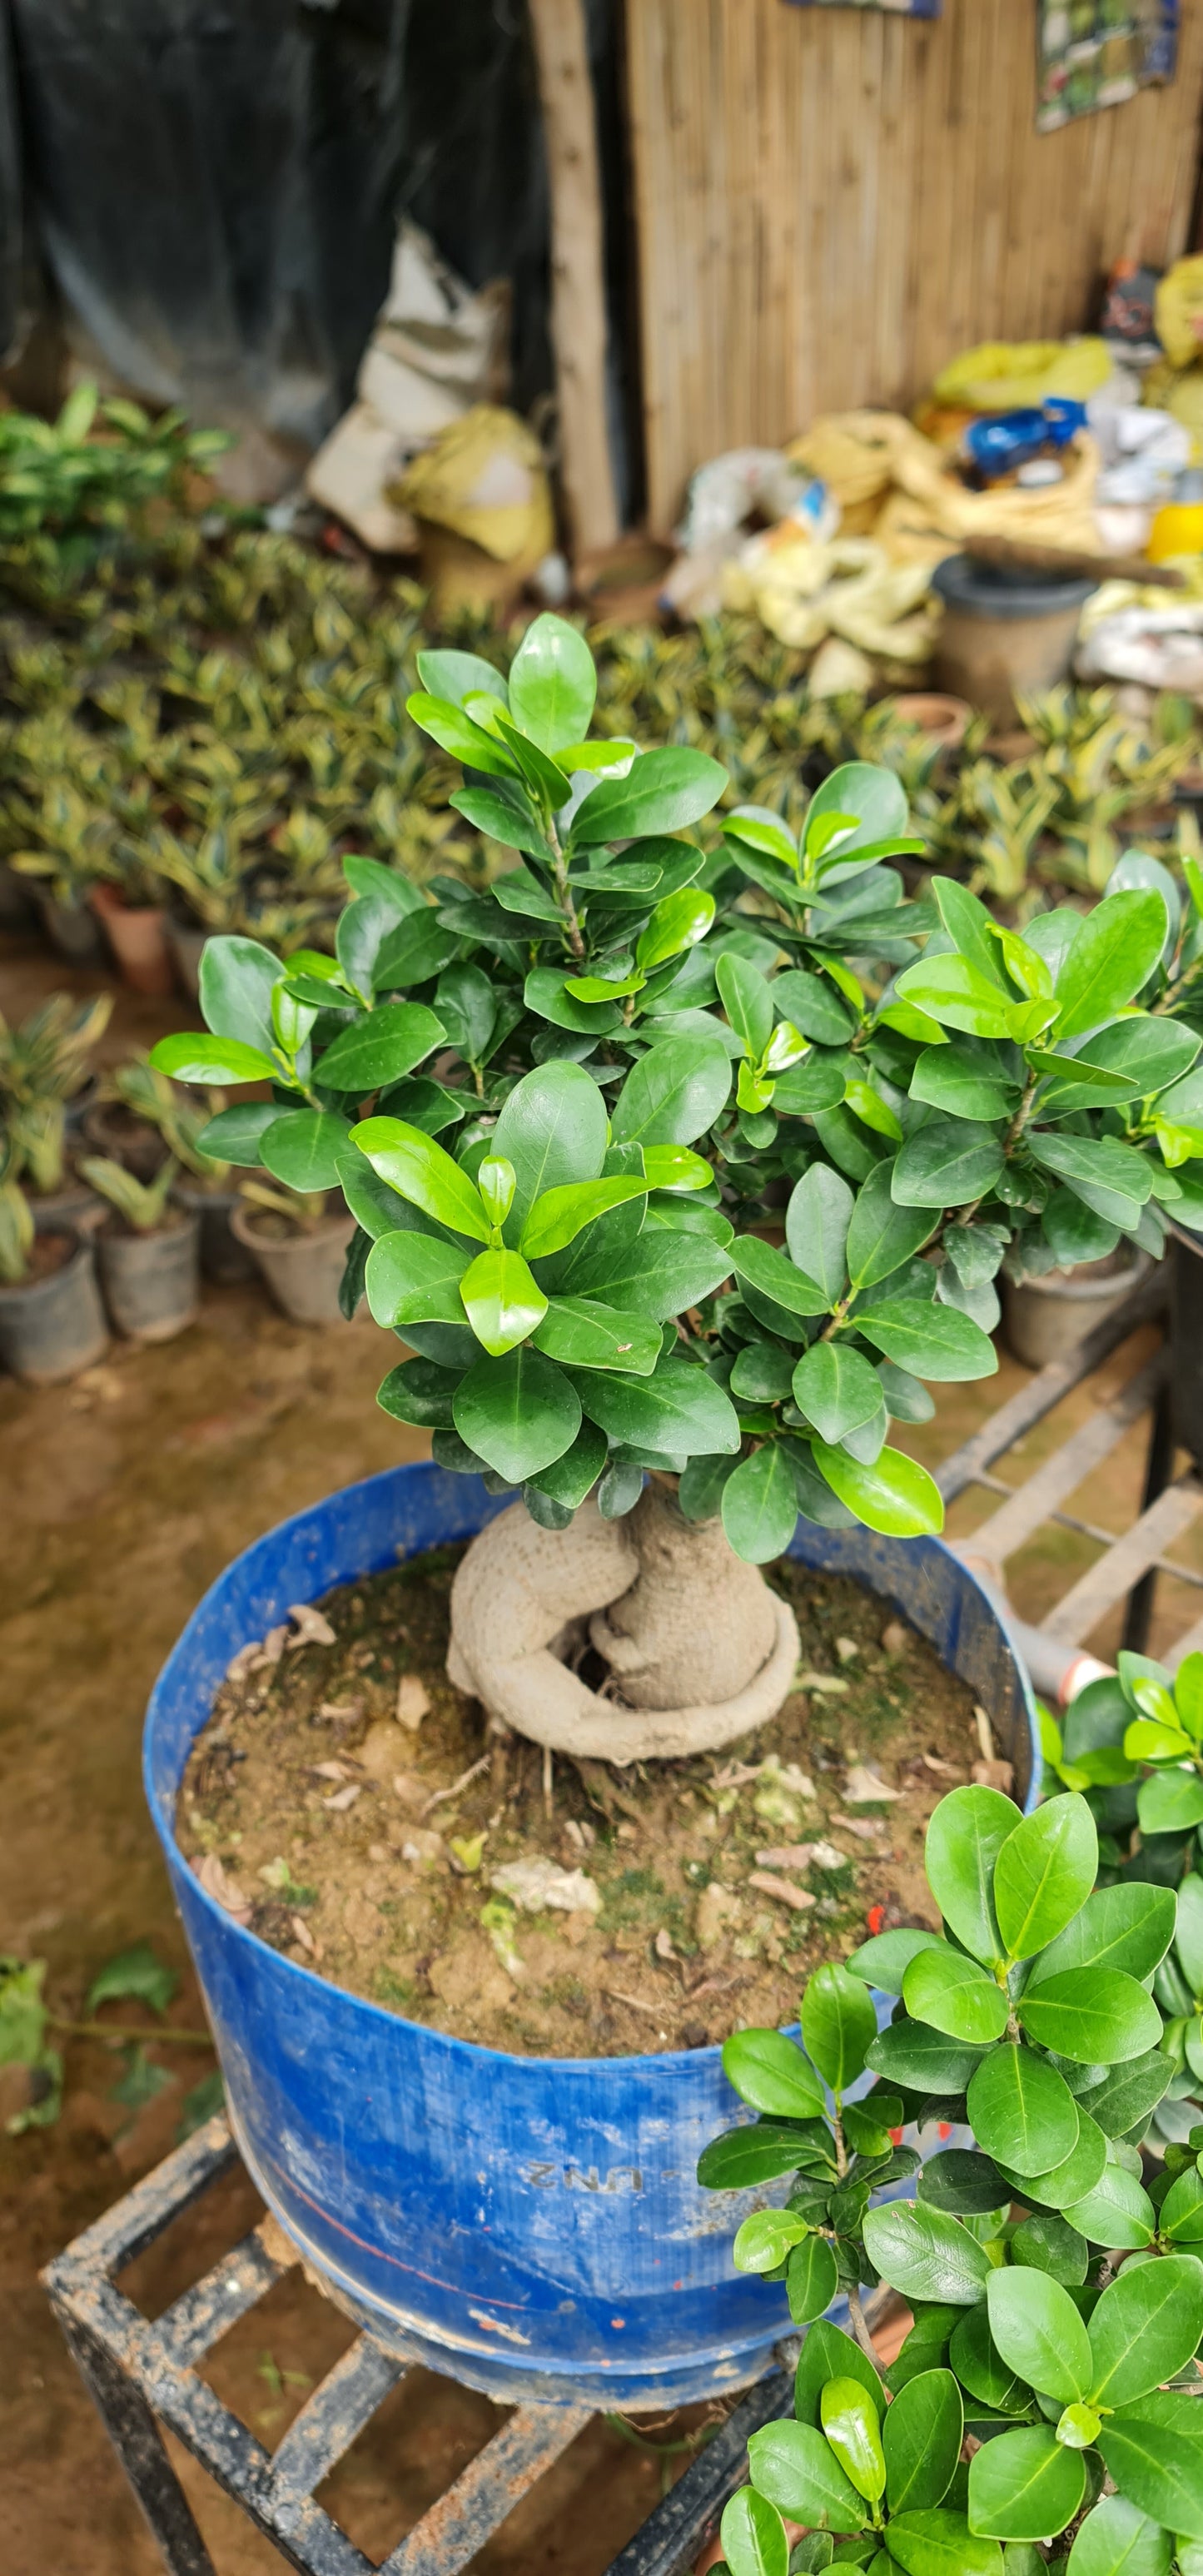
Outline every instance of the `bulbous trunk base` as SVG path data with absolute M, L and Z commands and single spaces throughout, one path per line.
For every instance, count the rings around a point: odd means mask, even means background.
M 496 1517 L 471 1545 L 454 1579 L 448 1675 L 457 1688 L 475 1695 L 503 1725 L 556 1751 L 618 1763 L 695 1754 L 732 1742 L 775 1717 L 790 1689 L 800 1649 L 793 1611 L 730 1548 L 719 1522 L 690 1526 L 666 1495 L 650 1486 L 631 1516 L 607 1522 L 589 1501 L 562 1533 L 539 1529 L 520 1504 Z M 613 1681 L 594 1692 L 564 1658 L 583 1649 L 588 1638 L 610 1664 Z

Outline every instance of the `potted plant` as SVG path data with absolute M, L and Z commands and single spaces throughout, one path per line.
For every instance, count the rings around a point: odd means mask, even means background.
M 146 1052 L 139 1052 L 108 1075 L 95 1109 L 86 1122 L 87 1141 L 99 1152 L 119 1162 L 138 1179 L 151 1180 L 169 1153 L 176 1163 L 173 1202 L 200 1218 L 200 1264 L 205 1277 L 217 1284 L 238 1284 L 256 1275 L 253 1257 L 232 1233 L 230 1219 L 239 1201 L 230 1166 L 201 1152 L 196 1141 L 206 1121 L 193 1107 L 184 1092 L 150 1064 Z M 218 1093 L 215 1106 L 224 1106 L 224 1096 Z
M 249 1255 L 279 1309 L 293 1322 L 314 1325 L 338 1323 L 344 1316 L 340 1299 L 347 1245 L 354 1226 L 337 1190 L 293 1188 L 280 1181 L 243 1181 L 231 1214 L 230 1228 L 234 1243 Z
M 0 1360 L 13 1374 L 34 1385 L 70 1378 L 102 1357 L 109 1341 L 96 1283 L 91 1242 L 66 1225 L 40 1227 L 15 1175 L 15 1156 L 11 1142 L 0 1133 Z
M 698 842 L 725 782 L 703 754 L 589 742 L 593 667 L 575 630 L 547 617 L 529 629 L 508 680 L 471 654 L 423 653 L 411 713 L 470 773 L 455 810 L 519 854 L 485 895 L 436 879 L 428 898 L 376 863 L 352 857 L 334 958 L 211 940 L 199 979 L 207 1033 L 162 1040 L 152 1061 L 182 1081 L 270 1083 L 272 1095 L 219 1112 L 201 1145 L 309 1192 L 340 1186 L 356 1219 L 344 1288 L 414 1352 L 384 1378 L 384 1409 L 432 1429 L 436 1466 L 334 1498 L 233 1569 L 163 1679 L 148 1749 L 155 1808 L 219 2032 L 226 2026 L 240 2138 L 279 2209 L 353 2283 L 360 2315 L 420 2318 L 427 2352 L 444 2336 L 489 2386 L 578 2342 L 580 2385 L 611 2385 L 618 2232 L 639 2309 L 644 2390 L 716 2385 L 695 2290 L 717 2247 L 700 2253 L 657 2381 L 653 2289 L 622 2211 L 581 2285 L 586 2322 L 556 2326 L 524 2260 L 517 2205 L 498 2176 L 489 2306 L 474 2326 L 458 2289 L 437 2331 L 389 2173 L 410 2172 L 409 2210 L 454 2183 L 461 2086 L 480 2080 L 479 2052 L 368 2006 L 276 1958 L 208 1902 L 174 1846 L 170 1819 L 186 1753 L 226 1660 L 319 1590 L 440 1540 L 477 1533 L 454 1578 L 450 1674 L 503 1728 L 584 1761 L 696 1755 L 772 1723 L 793 1681 L 797 1652 L 790 1607 L 759 1570 L 790 1547 L 807 1563 L 842 1563 L 908 1603 L 975 1681 L 1025 1782 L 1023 1691 L 982 1598 L 939 1542 L 939 1491 L 887 1431 L 931 1410 L 925 1383 L 989 1373 L 1002 1255 L 1099 1211 L 1128 1238 L 1153 1231 L 1149 1208 L 1194 1201 L 1165 1158 L 1152 1103 L 1192 1065 L 1200 1041 L 1180 1021 L 1139 1008 L 1166 943 L 1167 907 L 1155 886 L 1122 888 L 1091 915 L 1057 913 L 1021 940 L 957 883 L 936 880 L 930 907 L 907 904 L 890 859 L 914 847 L 897 778 L 851 763 L 820 787 L 795 835 L 773 809 L 742 807 Z M 290 1976 L 304 1978 L 322 2062 L 379 2052 L 361 2157 L 304 2217 L 280 2120 L 316 2144 L 322 2118 L 292 2040 L 266 2035 Z M 659 2155 L 611 2061 L 568 2074 L 496 2056 L 489 2077 L 533 2159 L 539 2122 L 578 2120 L 594 2140 L 630 2136 L 629 2171 Z M 670 2060 L 642 2094 L 673 2185 L 673 2244 L 691 2242 L 701 2223 L 678 2191 L 682 2138 L 714 2078 Z M 487 2342 L 512 2307 L 533 2309 L 526 2360 Z M 753 2350 L 741 2321 L 728 2353 Z
M 171 1338 L 193 1321 L 199 1307 L 199 1217 L 174 1204 L 171 1194 L 177 1166 L 169 1156 L 151 1182 L 142 1183 L 122 1165 L 105 1157 L 88 1157 L 80 1169 L 94 1191 L 111 1206 L 112 1214 L 95 1237 L 102 1288 L 111 1322 L 124 1337 L 149 1343 Z
M 95 1212 L 91 1193 L 70 1167 L 69 1134 L 81 1113 L 79 1104 L 95 1094 L 90 1059 L 111 1014 L 112 997 L 102 994 L 78 1006 L 66 994 L 54 994 L 18 1026 L 9 1026 L 0 1014 L 0 1117 L 13 1149 L 15 1170 L 24 1180 L 40 1218 L 49 1226 L 85 1223 Z
M 136 992 L 163 999 L 175 989 L 172 962 L 168 944 L 161 885 L 128 853 L 119 853 L 112 876 L 99 877 L 91 889 L 90 903 L 99 917 L 124 982 Z
M 723 2513 L 721 2547 L 730 2576 L 767 2576 L 852 2563 L 882 2576 L 1039 2576 L 1039 2570 L 1192 2569 L 1203 2541 L 1203 2444 L 1199 2441 L 1197 2348 L 1203 2336 L 1203 2124 L 1153 2162 L 1141 2147 L 1172 2075 L 1154 1983 L 1175 1937 L 1176 1897 L 1167 1887 L 1099 1885 L 1095 1824 L 1083 1796 L 1063 1793 L 1026 1818 L 989 1786 L 957 1789 L 937 1807 L 928 1830 L 927 1879 L 940 1928 L 888 1932 L 813 1975 L 801 2000 L 801 2047 L 780 2031 L 738 2031 L 723 2052 L 728 2080 L 756 2118 L 711 2143 L 698 2166 L 705 2187 L 757 2194 L 735 2240 L 736 2265 L 779 2286 L 802 2339 L 792 2420 L 769 2424 L 749 2441 L 750 2478 Z M 897 2361 L 881 2370 L 862 2304 L 881 2284 L 909 2301 L 914 2321 Z M 976 2145 L 925 2154 L 897 2142 L 902 2122 L 969 2121 Z M 852 2334 L 822 2317 L 842 2289 Z M 872 1986 L 899 1998 L 880 2032 Z M 784 2206 L 763 2206 L 764 2191 L 786 2183 Z M 803 2535 L 792 2557 L 784 2517 Z

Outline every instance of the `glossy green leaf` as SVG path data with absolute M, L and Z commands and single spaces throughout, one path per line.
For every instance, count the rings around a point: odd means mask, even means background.
M 702 2188 L 717 2190 L 752 2189 L 797 2171 L 806 2141 L 797 2124 L 770 2119 L 734 2128 L 709 2141 L 698 2160 L 697 2179 Z
M 515 1241 L 536 1196 L 555 1188 L 600 1177 L 607 1148 L 606 1106 L 595 1083 L 582 1066 L 567 1061 L 553 1061 L 536 1067 L 516 1084 L 503 1105 L 492 1139 L 492 1152 L 509 1160 L 516 1173 L 516 1193 L 508 1228 Z
M 841 2469 L 821 2431 L 797 2422 L 782 2421 L 769 2424 L 751 2435 L 747 2448 L 754 2487 L 785 2515 L 813 2529 L 850 2533 L 863 2529 L 870 2518 L 866 2504 Z
M 1136 2250 L 1151 2243 L 1157 2225 L 1152 2203 L 1137 2180 L 1120 2165 L 1109 2163 L 1096 2187 L 1080 2201 L 1070 2204 L 1065 2212 L 1071 2224 L 1092 2243 L 1111 2249 Z
M 1169 2576 L 1174 2556 L 1172 2537 L 1119 2495 L 1106 2497 L 1086 2516 L 1075 2537 L 1068 2564 L 1068 2576 Z
M 723 2072 L 742 2100 L 755 2110 L 785 2118 L 813 2118 L 825 2115 L 826 2104 L 821 2082 L 797 2045 L 778 2030 L 746 2029 L 731 2035 L 722 2048 Z
M 907 1537 L 938 1533 L 943 1528 L 943 1506 L 938 1487 L 924 1468 L 902 1452 L 886 1447 L 873 1465 L 863 1465 L 841 1450 L 816 1439 L 812 1443 L 812 1453 L 822 1476 L 839 1498 L 864 1525 L 888 1536 Z
M 226 1162 L 246 1169 L 260 1166 L 260 1146 L 263 1133 L 280 1115 L 277 1101 L 252 1100 L 236 1103 L 209 1119 L 196 1138 L 198 1148 L 216 1162 Z
M 271 998 L 276 984 L 283 980 L 288 970 L 271 950 L 251 938 L 221 934 L 207 939 L 201 954 L 197 992 L 206 1027 L 216 1034 L 262 1053 L 270 1053 L 273 1033 Z M 230 1078 L 242 1080 L 259 1078 L 244 1073 Z
M 493 1357 L 500 1357 L 528 1339 L 545 1315 L 549 1304 L 522 1255 L 498 1246 L 483 1250 L 464 1272 L 460 1282 L 460 1294 L 465 1313 L 478 1341 Z
M 340 1033 L 321 1057 L 320 1076 L 322 1087 L 361 1095 L 401 1079 L 443 1042 L 447 1033 L 441 1020 L 421 1005 L 400 1003 L 382 1006 Z
M 989 1335 L 968 1315 L 942 1303 L 896 1298 L 876 1308 L 856 1312 L 856 1329 L 892 1362 L 931 1382 L 955 1382 L 983 1378 L 998 1371 L 998 1358 Z
M 1071 1793 L 1055 1797 L 1017 1825 L 998 1854 L 994 1875 L 994 1901 L 999 1926 L 1009 1957 L 1016 1960 L 1032 1956 L 1052 1941 L 1078 1913 L 1094 1885 L 1098 1864 L 1098 1842 L 1093 1816 L 1084 1796 Z
M 1065 2404 L 1084 2399 L 1091 2387 L 1094 2367 L 1089 2333 L 1067 2289 L 1047 2274 L 1026 2267 L 1011 2266 L 992 2272 L 985 2288 L 992 2340 L 1005 2362 L 1032 2388 Z
M 682 748 L 653 749 L 638 756 L 626 778 L 602 779 L 577 811 L 572 834 L 577 844 L 627 841 L 653 834 L 674 834 L 701 820 L 718 801 L 727 783 L 727 774 L 720 764 L 702 753 Z
M 299 1192 L 316 1193 L 334 1188 L 338 1182 L 338 1159 L 347 1147 L 351 1131 L 347 1122 L 335 1114 L 306 1109 L 282 1112 L 263 1130 L 259 1142 L 260 1162 L 273 1176 Z
M 439 1367 L 423 1358 L 416 1358 L 402 1364 L 388 1373 L 377 1391 L 377 1404 L 393 1418 L 425 1427 L 451 1429 L 453 1425 L 452 1398 L 462 1372 Z
M 797 1492 L 787 1453 L 776 1443 L 767 1443 L 741 1462 L 723 1486 L 721 1512 L 724 1530 L 735 1553 L 745 1562 L 765 1565 L 784 1553 L 794 1537 L 798 1515 Z
M 901 2020 L 879 2033 L 867 2054 L 866 2063 L 887 2082 L 900 2084 L 912 2091 L 942 2096 L 962 2093 L 983 2060 L 983 2051 L 955 2041 L 924 2024 Z
M 658 1040 L 631 1070 L 615 1100 L 612 1125 L 613 1142 L 648 1146 L 691 1145 L 716 1122 L 729 1096 L 732 1076 L 731 1060 L 720 1040 L 682 1035 Z
M 1138 2412 L 1106 2423 L 1098 2439 L 1099 2451 L 1122 2496 L 1155 2523 L 1191 2538 L 1203 2540 L 1203 2442 L 1194 2443 L 1167 2427 L 1140 2420 Z
M 1190 2166 L 1175 2180 L 1160 2207 L 1158 2215 L 1159 2232 L 1163 2238 L 1185 2245 L 1196 2245 L 1203 2239 L 1203 2177 L 1195 2166 Z
M 493 776 L 512 778 L 516 771 L 516 761 L 506 745 L 471 719 L 458 704 L 419 690 L 406 700 L 406 711 L 413 722 L 442 748 L 469 768 Z
M 719 957 L 716 968 L 716 982 L 729 1024 L 743 1043 L 749 1057 L 758 1063 L 767 1048 L 774 1026 L 774 1002 L 768 981 L 753 965 L 735 953 L 727 952 Z
M 904 1207 L 895 1202 L 892 1192 L 892 1164 L 882 1164 L 870 1175 L 857 1194 L 848 1229 L 846 1259 L 852 1287 L 860 1292 L 889 1277 L 921 1249 L 931 1232 L 933 1220 L 924 1210 Z
M 1092 2402 L 1112 2410 L 1130 2405 L 1186 2367 L 1203 2336 L 1203 2264 L 1189 2256 L 1179 2255 L 1136 2267 L 1125 2266 L 1099 2299 L 1089 2321 L 1089 2338 L 1093 2359 L 1088 2391 Z
M 854 1203 L 853 1194 L 846 1181 L 824 1164 L 813 1164 L 793 1189 L 787 1206 L 785 1226 L 788 1249 L 795 1265 L 822 1290 L 829 1305 L 833 1306 L 844 1291 L 846 1280 L 846 1249 Z
M 807 2325 L 822 2316 L 835 2299 L 838 2288 L 838 2269 L 833 2248 L 824 2238 L 811 2234 L 789 2254 L 785 2288 L 791 2319 L 797 2325 Z
M 1117 1969 L 1093 1967 L 1064 1970 L 1028 1987 L 1016 2008 L 1021 2025 L 1038 2044 L 1075 2063 L 1090 2066 L 1121 2063 L 1141 2055 L 1159 2044 L 1162 2020 L 1154 2002 L 1137 1979 Z
M 880 2417 L 884 2414 L 886 2393 L 876 2369 L 847 2333 L 828 2321 L 818 2321 L 804 2340 L 795 2375 L 795 2416 L 798 2421 L 817 2429 L 822 2388 L 833 2378 L 854 2378 L 873 2403 Z
M 784 2264 L 793 2248 L 804 2240 L 810 2231 L 807 2221 L 789 2210 L 771 2209 L 754 2213 L 742 2222 L 734 2240 L 733 2257 L 736 2268 L 744 2273 L 763 2274 L 774 2271 Z
M 1005 2204 L 1007 2189 L 991 2159 L 976 2150 L 946 2149 L 928 2158 L 918 2175 L 917 2192 L 920 2200 L 956 2215 L 987 2215 Z
M 1087 917 L 1057 973 L 1054 990 L 1058 1005 L 1057 1036 L 1061 1041 L 1095 1028 L 1138 994 L 1160 958 L 1167 926 L 1164 898 L 1156 891 L 1131 889 L 1104 898 Z
M 1035 2540 L 1062 2532 L 1079 2511 L 1086 2489 L 1086 2472 L 1081 2453 L 1058 2445 L 1051 2428 L 1039 2427 L 1007 2433 L 983 2445 L 969 2466 L 969 2519 L 973 2531 L 1003 2540 Z
M 1079 2114 L 1086 2113 L 1108 2137 L 1123 2137 L 1130 2130 L 1141 2126 L 1164 2095 L 1172 2073 L 1170 2060 L 1159 2049 L 1108 2072 L 1098 2085 L 1078 2095 Z
M 1012 1005 L 1002 988 L 968 960 L 954 955 L 941 954 L 909 967 L 897 979 L 896 991 L 904 1000 L 916 1004 L 925 1015 L 943 1025 L 980 1038 L 1008 1039 L 1013 1033 Z
M 842 2378 L 827 2382 L 820 2395 L 820 2430 L 843 2470 L 859 2494 L 872 2504 L 878 2502 L 886 2490 L 886 2468 L 878 2410 L 854 2378 Z
M 974 2534 L 960 2514 L 941 2508 L 899 2516 L 889 2524 L 890 2558 L 908 2576 L 1004 2576 L 1002 2553 L 993 2541 Z
M 921 1951 L 905 1972 L 902 1997 L 910 2017 L 928 2023 L 952 2037 L 976 2045 L 986 2045 L 1001 2037 L 1007 2026 L 1008 2002 L 1005 1994 L 979 1963 L 948 1947 Z
M 1037 2210 L 1022 2222 L 1011 2239 L 1010 2247 L 1012 2263 L 1046 2273 L 1067 2287 L 1079 2286 L 1086 2280 L 1089 2252 L 1086 2242 L 1057 2211 Z
M 661 1328 L 643 1315 L 617 1309 L 597 1299 L 558 1297 L 547 1300 L 547 1310 L 532 1337 L 536 1347 L 565 1367 L 618 1370 L 644 1377 L 652 1375 L 662 1352 Z
M 529 1209 L 522 1228 L 519 1249 L 530 1260 L 545 1258 L 567 1247 L 586 1228 L 611 1209 L 646 1195 L 647 1185 L 645 1178 L 616 1176 L 558 1186 L 544 1191 Z
M 751 1234 L 736 1236 L 730 1250 L 730 1264 L 737 1274 L 790 1314 L 812 1316 L 828 1311 L 829 1299 L 822 1287 L 796 1267 L 787 1254 Z
M 1152 1165 L 1134 1149 L 1105 1136 L 1080 1136 L 1032 1128 L 1026 1132 L 1027 1151 L 1042 1168 L 1055 1174 L 1105 1222 L 1130 1231 L 1152 1191 Z
M 868 2209 L 863 2224 L 865 2246 L 877 2271 L 907 2299 L 973 2307 L 982 2296 L 991 2265 L 982 2245 L 953 2216 L 923 2203 L 895 2202 Z
M 969 2410 L 971 2424 L 985 2409 L 990 2416 L 1025 2416 L 1031 2408 L 1032 2396 L 1028 2385 L 1002 2358 L 991 2335 L 985 2299 L 961 2315 L 948 2340 L 947 2353 L 948 2363 L 972 2401 Z
M 962 1945 L 988 1966 L 1002 1961 L 1003 1945 L 994 1909 L 993 1880 L 998 1854 L 1019 1820 L 1014 1804 L 997 1790 L 976 1785 L 955 1790 L 938 1803 L 927 1828 L 925 1856 L 926 1876 L 943 1918 Z
M 436 1141 L 420 1130 L 393 1118 L 377 1117 L 361 1122 L 351 1130 L 351 1143 L 363 1153 L 374 1171 L 404 1198 L 443 1225 L 476 1241 L 487 1242 L 489 1229 L 476 1186 Z
M 511 666 L 508 692 L 510 712 L 522 730 L 545 753 L 552 754 L 585 740 L 592 717 L 596 692 L 596 674 L 589 648 L 579 631 L 559 617 L 546 613 L 535 618 L 527 629 Z
M 1132 1881 L 1094 1890 L 1067 1928 L 1038 1956 L 1029 1983 L 1029 1994 L 1036 1994 L 1047 1978 L 1073 1969 L 1103 1967 L 1122 1970 L 1135 1979 L 1151 1976 L 1170 1946 L 1175 1931 L 1175 1900 L 1173 1890 Z M 1203 1886 L 1200 1882 L 1200 1900 L 1203 1907 Z
M 1003 2166 L 1023 2175 L 1038 2176 L 1057 2166 L 1072 2152 L 1078 2133 L 1078 2114 L 1067 2084 L 1052 2066 L 1032 2049 L 1009 2043 L 994 2050 L 973 2075 L 967 2094 L 968 2118 L 980 2145 Z
M 940 2505 L 953 2479 L 963 2439 L 964 2423 L 961 2394 L 951 2370 L 936 2369 L 920 2374 L 900 2390 L 884 2419 L 882 2438 L 887 2474 L 887 2495 L 891 2517 L 901 2513 L 922 2511 Z
M 793 1370 L 792 1383 L 794 1402 L 826 1443 L 834 1444 L 843 1440 L 847 1433 L 876 1418 L 882 1405 L 881 1389 L 872 1365 L 863 1355 L 843 1344 L 818 1340 L 802 1357 Z
M 427 647 L 417 656 L 417 668 L 424 687 L 434 697 L 460 706 L 468 695 L 483 692 L 493 695 L 504 708 L 509 704 L 507 685 L 502 675 L 482 657 L 463 651 Z
M 682 887 L 657 903 L 636 944 L 636 969 L 649 976 L 673 958 L 683 956 L 704 938 L 715 918 L 715 899 L 710 893 L 695 887 Z
M 1005 1059 L 998 1050 L 983 1048 L 978 1054 L 969 1047 L 950 1042 L 928 1048 L 917 1060 L 911 1078 L 910 1097 L 959 1118 L 988 1125 L 1012 1116 L 1022 1097 L 1021 1085 L 1004 1072 Z
M 204 1033 L 183 1032 L 160 1039 L 151 1051 L 150 1060 L 155 1069 L 176 1080 L 214 1086 L 279 1079 L 279 1069 L 263 1047 L 251 1045 L 235 1038 Z
M 1203 1781 L 1198 1772 L 1173 1770 L 1158 1774 L 1144 1781 L 1138 1792 L 1137 1811 L 1142 1833 L 1148 1835 L 1188 1831 L 1203 1822 Z
M 861 1977 L 866 1984 L 877 1986 L 886 1992 L 900 1995 L 906 1970 L 920 1951 L 940 1947 L 939 1936 L 918 1927 L 905 1927 L 875 1936 L 851 1953 L 846 1964 L 851 1972 Z
M 866 1987 L 839 1962 L 826 1962 L 810 1978 L 802 1998 L 801 2019 L 803 2042 L 812 2064 L 834 2093 L 841 2096 L 864 2068 L 866 2051 L 877 2033 L 876 2013 Z
M 697 1365 L 672 1358 L 662 1361 L 651 1378 L 608 1378 L 601 1373 L 580 1375 L 577 1385 L 583 1409 L 616 1443 L 667 1455 L 733 1454 L 740 1448 L 739 1421 L 724 1391 Z
M 893 1165 L 892 1194 L 899 1205 L 924 1208 L 955 1208 L 980 1199 L 994 1186 L 1005 1166 L 1001 1141 L 992 1128 L 961 1118 L 935 1115 L 905 1142 Z
M 1022 2199 L 1059 2214 L 1074 2208 L 1098 2187 L 1108 2167 L 1108 2146 L 1103 2132 L 1078 2102 L 1078 2135 L 1073 2147 L 1061 2162 L 1031 2177 L 999 2161 L 1006 2180 Z
M 464 1319 L 458 1286 L 468 1263 L 462 1247 L 412 1230 L 389 1232 L 374 1242 L 366 1264 L 365 1284 L 369 1307 L 375 1321 L 383 1327 L 394 1330 L 409 1323 L 429 1321 L 459 1323 Z
M 611 1303 L 625 1311 L 635 1310 L 658 1322 L 675 1318 L 718 1288 L 730 1270 L 730 1251 L 707 1237 L 683 1229 L 647 1228 L 638 1240 L 612 1246 L 600 1244 L 592 1233 L 571 1249 L 571 1292 Z M 556 1271 L 554 1286 L 563 1292 L 566 1284 L 563 1272 Z
M 780 2513 L 773 2504 L 750 2487 L 744 2487 L 730 2498 L 723 2511 L 720 2532 L 724 2561 L 730 2576 L 788 2576 L 790 2545 Z
M 487 1357 L 470 1369 L 457 1390 L 453 1403 L 454 1426 L 469 1448 L 509 1482 L 520 1483 L 549 1465 L 570 1447 L 581 1426 L 581 1403 L 570 1378 L 542 1354 L 524 1345 L 499 1358 Z

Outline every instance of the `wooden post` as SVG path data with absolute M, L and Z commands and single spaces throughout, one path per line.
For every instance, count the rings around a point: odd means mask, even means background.
M 620 533 L 608 436 L 606 370 L 607 330 L 602 208 L 593 95 L 582 0 L 529 0 L 546 140 L 551 198 L 552 341 L 556 362 L 564 494 L 573 556 L 612 544 Z

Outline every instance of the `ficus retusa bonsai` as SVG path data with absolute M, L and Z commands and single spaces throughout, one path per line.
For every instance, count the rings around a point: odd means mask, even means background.
M 435 1458 L 521 1496 L 527 1509 L 477 1540 L 457 1580 L 452 1669 L 490 1705 L 544 1741 L 579 1751 L 680 1752 L 736 1736 L 776 1712 L 792 1678 L 793 1617 L 754 1575 L 789 1544 L 798 1516 L 909 1537 L 941 1527 L 937 1486 L 887 1433 L 932 1411 L 925 1383 L 990 1373 L 998 1267 L 1097 1259 L 1125 1237 L 1160 1250 L 1165 1208 L 1203 1222 L 1197 1032 L 1184 1022 L 1203 900 L 1174 920 L 1158 884 L 1127 885 L 1085 917 L 1067 908 L 1037 918 L 1021 939 L 950 879 L 909 903 L 891 858 L 918 853 L 895 774 L 854 762 L 824 781 L 796 837 L 774 810 L 746 805 L 708 826 L 726 784 L 720 765 L 698 751 L 589 740 L 596 676 L 583 638 L 547 615 L 529 628 L 508 678 L 471 653 L 425 651 L 408 713 L 467 773 L 454 808 L 514 858 L 483 895 L 448 877 L 422 891 L 375 859 L 351 857 L 333 956 L 217 937 L 201 960 L 201 1004 L 210 1034 L 163 1040 L 151 1060 L 165 1073 L 204 1084 L 270 1082 L 272 1096 L 221 1111 L 204 1134 L 208 1150 L 310 1192 L 340 1185 L 358 1223 L 344 1288 L 414 1352 L 384 1379 L 384 1408 L 432 1431 Z M 593 1694 L 550 1649 L 569 1620 L 591 1621 L 621 1698 Z

